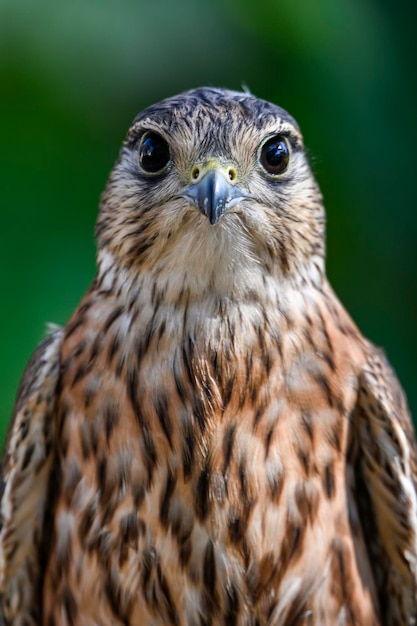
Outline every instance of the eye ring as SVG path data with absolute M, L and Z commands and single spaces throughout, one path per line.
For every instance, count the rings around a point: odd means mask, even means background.
M 148 131 L 143 134 L 140 141 L 139 150 L 139 167 L 145 174 L 154 175 L 162 173 L 167 167 L 171 161 L 171 154 L 168 142 L 159 134 L 153 131 Z
M 258 154 L 258 162 L 266 173 L 271 176 L 277 177 L 283 174 L 288 168 L 290 157 L 290 148 L 287 138 L 282 135 L 278 134 L 268 138 L 260 147 Z

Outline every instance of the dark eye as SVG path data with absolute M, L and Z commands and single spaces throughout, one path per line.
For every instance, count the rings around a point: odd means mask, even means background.
M 154 174 L 161 172 L 170 161 L 170 151 L 169 146 L 165 139 L 155 132 L 148 132 L 143 135 L 139 149 L 139 163 L 142 170 L 147 173 Z
M 280 135 L 275 135 L 266 141 L 261 147 L 259 157 L 259 161 L 266 172 L 272 175 L 280 175 L 287 169 L 290 155 L 289 147 L 286 139 Z

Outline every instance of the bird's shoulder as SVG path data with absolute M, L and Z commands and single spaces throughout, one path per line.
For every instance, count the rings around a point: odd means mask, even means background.
M 0 597 L 5 623 L 37 623 L 33 616 L 37 614 L 36 604 L 40 601 L 34 597 L 37 592 L 36 580 L 39 574 L 41 541 L 43 528 L 45 507 L 53 458 L 53 412 L 60 369 L 60 351 L 63 331 L 57 329 L 41 342 L 29 361 L 20 383 L 13 414 L 3 451 L 1 472 L 0 499 Z
M 359 377 L 357 404 L 352 416 L 352 432 L 353 446 L 356 450 L 355 473 L 357 503 L 379 593 L 381 607 L 390 624 L 414 624 L 417 617 L 417 494 L 416 490 L 417 462 L 415 435 L 405 396 L 396 376 L 383 351 L 369 342 L 365 342 L 367 358 Z

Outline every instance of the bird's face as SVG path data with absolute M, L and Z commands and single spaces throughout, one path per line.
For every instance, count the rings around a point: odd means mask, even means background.
M 194 283 L 202 288 L 229 288 L 236 280 L 257 281 L 259 271 L 287 277 L 321 273 L 324 253 L 324 214 L 319 190 L 307 162 L 301 134 L 295 121 L 282 109 L 248 94 L 214 89 L 198 89 L 164 101 L 145 110 L 134 120 L 103 195 L 97 229 L 100 255 L 109 259 L 132 274 L 153 271 L 177 276 L 179 284 Z

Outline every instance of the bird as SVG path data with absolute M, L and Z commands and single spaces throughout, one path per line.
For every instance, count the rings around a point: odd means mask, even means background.
M 321 193 L 311 169 L 298 123 L 285 110 L 250 93 L 210 87 L 193 89 L 147 107 L 133 120 L 101 199 L 96 229 L 98 272 L 67 324 L 53 328 L 31 357 L 20 385 L 2 456 L 0 514 L 0 603 L 4 625 L 85 626 L 409 626 L 417 624 L 417 546 L 416 441 L 405 395 L 382 350 L 363 337 L 330 286 L 325 273 L 325 212 Z

